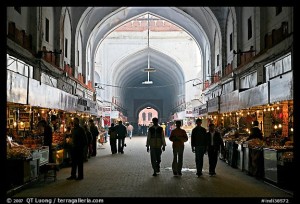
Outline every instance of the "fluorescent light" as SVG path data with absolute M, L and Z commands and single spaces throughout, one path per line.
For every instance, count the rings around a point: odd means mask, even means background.
M 145 67 L 144 72 L 156 72 L 156 69 L 154 68 L 146 68 Z
M 153 84 L 153 81 L 145 81 L 143 82 L 141 83 L 143 84 Z

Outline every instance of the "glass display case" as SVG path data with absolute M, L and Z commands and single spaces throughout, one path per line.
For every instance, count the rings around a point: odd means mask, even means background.
M 263 149 L 264 159 L 264 178 L 267 180 L 279 185 L 283 187 L 292 188 L 292 178 L 294 174 L 293 165 L 293 153 L 291 149 L 279 149 L 265 148 Z
M 39 150 L 40 156 L 39 166 L 41 166 L 45 164 L 49 163 L 49 148 L 48 146 L 44 146 Z
M 39 150 L 34 150 L 31 152 L 32 156 L 32 160 L 30 162 L 30 173 L 31 171 L 30 178 L 32 180 L 38 178 L 39 174 L 39 166 L 40 156 L 41 156 L 39 152 Z
M 234 140 L 227 140 L 225 145 L 226 157 L 226 163 L 227 163 L 234 168 L 236 168 L 237 164 L 237 146 L 238 146 Z

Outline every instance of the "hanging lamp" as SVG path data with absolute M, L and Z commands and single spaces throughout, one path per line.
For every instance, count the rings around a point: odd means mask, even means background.
M 147 48 L 148 61 L 148 65 L 147 68 L 144 69 L 144 72 L 147 72 L 148 78 L 148 80 L 141 83 L 144 84 L 153 84 L 153 81 L 150 81 L 150 72 L 154 72 L 157 71 L 153 68 L 150 68 L 150 63 L 149 48 L 149 13 L 148 15 L 147 20 L 148 32 L 148 36 L 147 34 L 148 38 L 147 46 L 148 50 Z

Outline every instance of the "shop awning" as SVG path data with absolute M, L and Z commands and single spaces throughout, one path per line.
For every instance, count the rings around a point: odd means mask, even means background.
M 239 109 L 243 109 L 250 108 L 255 106 L 264 105 L 268 104 L 268 83 L 265 83 L 258 86 L 247 90 L 239 93 Z
M 220 98 L 220 113 L 232 112 L 233 111 L 239 110 L 239 92 L 240 91 L 236 90 L 224 95 L 221 95 Z
M 292 71 L 285 74 L 283 74 L 275 78 L 270 80 L 270 103 L 272 103 L 287 100 L 293 100 L 293 73 Z

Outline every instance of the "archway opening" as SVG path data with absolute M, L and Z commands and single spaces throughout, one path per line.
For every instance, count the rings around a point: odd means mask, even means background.
M 138 135 L 147 135 L 147 131 L 150 125 L 151 126 L 152 124 L 152 118 L 157 117 L 158 119 L 158 111 L 155 109 L 149 106 L 141 110 L 140 111 L 138 115 Z

